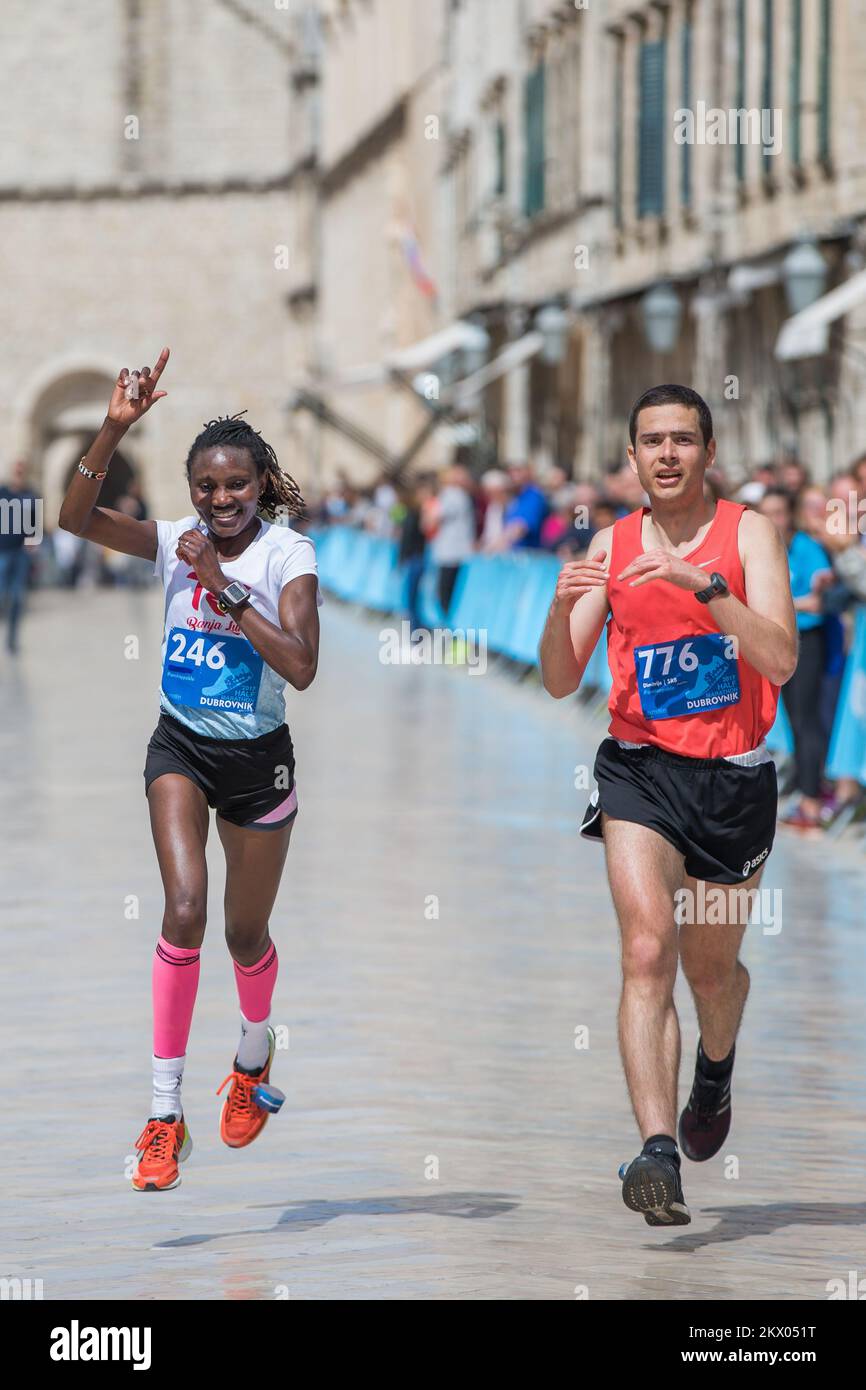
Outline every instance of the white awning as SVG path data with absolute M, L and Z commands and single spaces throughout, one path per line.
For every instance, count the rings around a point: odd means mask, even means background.
M 363 389 L 387 384 L 391 369 L 413 375 L 431 367 L 445 357 L 462 348 L 472 348 L 478 345 L 481 330 L 474 324 L 458 319 L 445 328 L 405 348 L 397 349 L 378 362 L 360 364 L 334 372 L 324 370 L 315 378 L 309 377 L 296 382 L 299 387 L 312 391 L 326 391 Z
M 735 297 L 747 296 L 755 290 L 772 286 L 780 281 L 782 273 L 781 263 L 766 264 L 739 263 L 730 270 L 727 279 L 727 291 Z
M 454 403 L 459 407 L 465 408 L 478 393 L 493 381 L 527 361 L 541 350 L 544 340 L 540 332 L 530 331 L 518 339 L 508 344 L 493 360 L 471 375 L 454 386 Z
M 483 343 L 487 341 L 486 335 L 478 326 L 463 320 L 457 320 L 446 328 L 408 347 L 389 354 L 385 357 L 385 366 L 403 372 L 419 372 L 456 351 L 464 348 L 469 349 L 476 347 L 480 339 Z
M 866 299 L 866 269 L 854 275 L 848 280 L 787 320 L 783 325 L 776 342 L 775 355 L 779 360 L 791 360 L 820 355 L 827 350 L 830 324 L 842 317 Z

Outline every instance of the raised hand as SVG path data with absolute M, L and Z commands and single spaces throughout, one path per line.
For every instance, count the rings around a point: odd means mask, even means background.
M 155 389 L 169 358 L 170 350 L 164 347 L 152 372 L 148 366 L 143 367 L 138 375 L 138 397 L 128 398 L 127 388 L 135 378 L 125 366 L 119 373 L 109 404 L 107 415 L 109 419 L 126 428 L 133 424 L 152 407 L 155 401 L 167 395 L 167 391 Z
M 177 557 L 193 568 L 200 583 L 212 593 L 219 593 L 226 585 L 226 580 L 222 570 L 212 541 L 200 530 L 193 528 L 182 533 L 178 539 L 176 549 Z
M 592 559 L 584 558 L 564 564 L 558 576 L 555 598 L 557 605 L 564 604 L 570 608 L 578 599 L 593 588 L 605 586 L 608 582 L 609 572 L 604 562 L 608 556 L 606 550 L 600 550 L 593 555 Z

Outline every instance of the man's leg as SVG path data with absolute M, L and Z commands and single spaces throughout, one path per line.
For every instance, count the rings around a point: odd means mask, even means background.
M 675 893 L 683 881 L 683 856 L 663 837 L 643 825 L 602 816 L 608 876 L 621 931 L 623 984 L 619 1014 L 619 1040 L 629 1094 L 642 1139 L 659 1134 L 675 1135 L 680 1047 L 679 1027 L 672 997 L 677 968 L 677 934 L 675 920 Z
M 0 616 L 4 616 L 8 612 L 10 595 L 13 551 L 3 550 L 0 553 Z
M 692 915 L 704 919 L 681 925 L 679 947 L 682 964 L 694 998 L 701 1034 L 692 1091 L 679 1120 L 678 1135 L 681 1148 L 692 1161 L 706 1161 L 717 1153 L 727 1137 L 731 1121 L 731 1082 L 734 1060 L 734 1046 L 749 988 L 749 973 L 737 957 L 763 870 L 763 864 L 751 878 L 735 885 L 704 884 L 699 887 L 697 880 L 687 875 L 683 885 L 691 894 L 687 901 L 705 909 Z
M 10 602 L 7 646 L 10 653 L 18 650 L 18 629 L 26 598 L 29 569 L 29 556 L 27 548 L 23 545 L 18 549 L 10 553 L 10 579 L 9 586 Z
M 698 920 L 680 926 L 679 953 L 683 970 L 694 997 L 704 1051 L 710 1060 L 721 1061 L 729 1055 L 735 1041 L 749 989 L 749 973 L 737 957 L 747 924 L 746 904 L 751 901 L 751 890 L 757 890 L 765 866 L 761 865 L 752 877 L 737 885 L 705 884 L 706 894 L 699 894 L 697 880 L 686 875 L 682 886 L 690 892 L 689 901 L 698 905 L 711 893 L 712 917 L 724 919 L 709 924 Z M 722 907 L 720 893 L 726 896 Z

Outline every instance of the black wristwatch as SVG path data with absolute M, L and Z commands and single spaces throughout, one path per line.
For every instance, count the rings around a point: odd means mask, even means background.
M 217 605 L 222 612 L 231 614 L 240 607 L 248 602 L 251 597 L 251 591 L 239 581 L 230 581 L 228 586 L 216 596 Z
M 713 572 L 710 577 L 711 582 L 708 587 L 700 591 L 696 592 L 695 596 L 698 601 L 705 604 L 709 603 L 713 598 L 726 595 L 730 592 L 725 578 L 719 572 Z

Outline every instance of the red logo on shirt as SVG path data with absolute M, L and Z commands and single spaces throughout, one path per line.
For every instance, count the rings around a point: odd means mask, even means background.
M 192 599 L 192 606 L 198 612 L 202 595 L 204 593 L 206 600 L 214 612 L 222 616 L 221 611 L 214 596 L 198 581 L 195 588 Z M 187 575 L 188 578 L 197 579 L 196 571 L 190 571 Z

